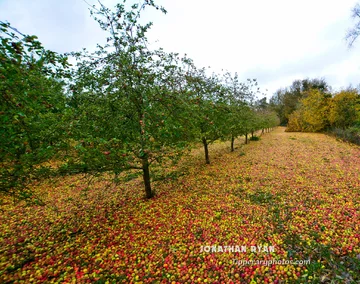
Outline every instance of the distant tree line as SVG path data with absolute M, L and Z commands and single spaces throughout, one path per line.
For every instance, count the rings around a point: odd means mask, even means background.
M 270 104 L 273 110 L 276 111 L 280 119 L 280 123 L 285 126 L 287 131 L 316 132 L 321 132 L 328 131 L 332 132 L 348 141 L 359 143 L 360 123 L 360 94 L 358 89 L 350 87 L 346 89 L 336 92 L 332 92 L 330 87 L 324 79 L 305 79 L 294 81 L 290 87 L 283 89 L 279 89 L 270 100 Z

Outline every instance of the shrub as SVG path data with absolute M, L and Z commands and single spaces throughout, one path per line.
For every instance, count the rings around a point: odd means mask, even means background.
M 350 142 L 355 144 L 360 145 L 360 128 L 356 127 L 350 127 L 352 128 L 345 129 L 335 128 L 332 132 L 335 136 L 347 142 Z
M 256 136 L 252 136 L 252 138 L 251 136 L 249 140 L 252 141 L 259 141 L 260 139 L 260 137 Z

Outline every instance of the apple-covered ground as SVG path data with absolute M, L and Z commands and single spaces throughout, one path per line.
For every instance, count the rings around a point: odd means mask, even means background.
M 26 206 L 9 198 L 3 198 L 0 207 L 0 283 L 327 283 L 359 283 L 360 273 L 360 148 L 322 134 L 288 133 L 281 126 L 272 132 L 262 135 L 260 141 L 253 141 L 245 146 L 240 138 L 234 153 L 229 152 L 229 142 L 210 145 L 211 165 L 204 165 L 201 149 L 194 151 L 177 166 L 155 172 L 152 185 L 156 190 L 156 197 L 149 200 L 144 199 L 142 179 L 134 173 L 129 174 L 118 184 L 111 183 L 105 176 L 93 178 L 92 182 L 80 175 L 55 178 L 34 185 L 35 192 L 47 203 L 43 206 Z M 259 261 L 272 261 L 277 263 L 265 265 Z M 251 246 L 259 247 L 256 252 L 251 251 Z M 245 260 L 254 262 L 242 265 Z M 237 246 L 244 250 L 236 251 Z

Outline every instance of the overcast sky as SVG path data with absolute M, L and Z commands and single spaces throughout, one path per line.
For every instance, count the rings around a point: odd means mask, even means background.
M 323 77 L 335 90 L 351 85 L 356 86 L 360 84 L 360 38 L 352 49 L 348 49 L 344 38 L 348 29 L 356 23 L 351 17 L 351 11 L 357 0 L 271 0 L 159 0 L 155 2 L 165 7 L 169 14 L 165 15 L 157 11 L 148 11 L 144 13 L 144 18 L 155 23 L 147 37 L 154 48 L 161 47 L 170 52 L 185 53 L 194 60 L 198 67 L 210 66 L 216 72 L 221 72 L 222 69 L 237 73 L 244 81 L 248 78 L 257 78 L 260 86 L 270 96 L 279 88 L 288 86 L 296 79 Z M 106 36 L 90 16 L 87 4 L 82 0 L 0 0 L 0 20 L 9 22 L 22 33 L 36 35 L 46 48 L 58 52 L 67 52 L 80 50 L 85 47 L 93 50 L 97 43 L 103 43 Z M 117 0 L 102 0 L 109 8 L 114 6 Z M 96 0 L 86 0 L 91 4 L 96 4 Z

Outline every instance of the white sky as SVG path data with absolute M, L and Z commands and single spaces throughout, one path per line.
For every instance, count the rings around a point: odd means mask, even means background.
M 221 72 L 222 69 L 238 73 L 244 82 L 247 78 L 257 78 L 262 90 L 268 89 L 268 98 L 279 88 L 288 86 L 296 79 L 323 77 L 335 90 L 351 85 L 356 86 L 360 84 L 360 38 L 352 49 L 348 49 L 344 39 L 347 31 L 356 23 L 351 17 L 351 10 L 358 1 L 354 0 L 221 0 L 159 0 L 155 2 L 165 7 L 169 13 L 165 15 L 158 11 L 145 11 L 144 18 L 155 23 L 147 37 L 154 47 L 163 47 L 166 51 L 186 54 L 193 59 L 198 67 L 209 66 L 216 72 Z M 78 51 L 84 47 L 93 49 L 97 43 L 103 43 L 106 35 L 100 29 L 97 24 L 89 15 L 88 6 L 81 0 L 0 0 L 0 20 L 8 21 L 22 33 L 37 35 L 46 48 L 58 52 Z M 102 0 L 109 8 L 114 6 L 117 0 Z M 96 4 L 96 0 L 86 0 L 92 4 Z

